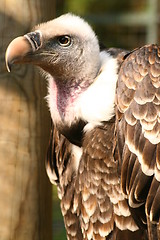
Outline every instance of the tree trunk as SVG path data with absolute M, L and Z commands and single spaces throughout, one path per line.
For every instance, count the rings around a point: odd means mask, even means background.
M 24 34 L 29 31 L 36 24 L 53 18 L 55 11 L 55 5 L 53 0 L 1 0 L 0 9 L 0 94 L 0 240 L 52 240 L 52 228 L 51 187 L 45 171 L 45 163 L 44 163 L 49 137 L 50 120 L 47 106 L 44 97 L 46 94 L 46 85 L 44 80 L 42 80 L 37 69 L 29 66 L 17 66 L 13 68 L 11 73 L 7 73 L 4 61 L 4 56 L 6 48 L 10 41 L 16 37 Z

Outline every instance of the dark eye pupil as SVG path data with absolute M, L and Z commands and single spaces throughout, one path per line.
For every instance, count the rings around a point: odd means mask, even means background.
M 60 36 L 58 40 L 61 45 L 69 45 L 70 43 L 70 38 L 67 36 L 61 36 L 61 38 Z
M 60 41 L 62 44 L 66 44 L 68 42 L 68 38 L 66 37 L 62 37 L 61 36 Z

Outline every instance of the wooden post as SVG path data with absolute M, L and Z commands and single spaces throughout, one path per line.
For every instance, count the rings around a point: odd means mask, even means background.
M 48 110 L 44 97 L 46 94 L 46 83 L 41 78 L 36 68 L 29 66 L 16 66 L 11 73 L 7 73 L 4 61 L 4 56 L 6 48 L 10 41 L 16 37 L 30 31 L 33 26 L 38 23 L 44 21 L 54 18 L 55 8 L 54 0 L 1 0 L 0 9 L 0 240 L 52 240 L 51 199 L 51 186 L 45 171 L 45 158 L 49 137 L 50 120 Z

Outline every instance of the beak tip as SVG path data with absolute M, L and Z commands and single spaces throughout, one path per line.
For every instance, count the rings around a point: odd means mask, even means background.
M 9 56 L 8 51 L 9 53 L 8 49 L 9 48 L 7 48 L 5 56 L 5 60 L 6 66 L 8 72 L 11 72 L 11 65 L 12 65 L 10 61 L 9 60 Z
M 8 72 L 11 72 L 11 69 L 12 65 L 16 63 L 23 62 L 26 55 L 30 50 L 31 48 L 30 44 L 24 36 L 20 36 L 20 37 L 15 38 L 9 45 L 6 50 L 5 58 L 6 66 Z
M 8 63 L 6 63 L 6 67 L 8 72 L 10 73 L 11 71 L 11 65 Z

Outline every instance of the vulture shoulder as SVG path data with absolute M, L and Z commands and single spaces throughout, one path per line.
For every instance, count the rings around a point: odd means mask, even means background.
M 116 91 L 116 125 L 117 141 L 121 165 L 121 183 L 122 191 L 128 199 L 128 202 L 131 209 L 135 210 L 138 222 L 140 218 L 143 223 L 151 224 L 159 223 L 160 211 L 160 142 L 160 47 L 156 45 L 147 45 L 134 51 L 128 55 L 120 68 Z

